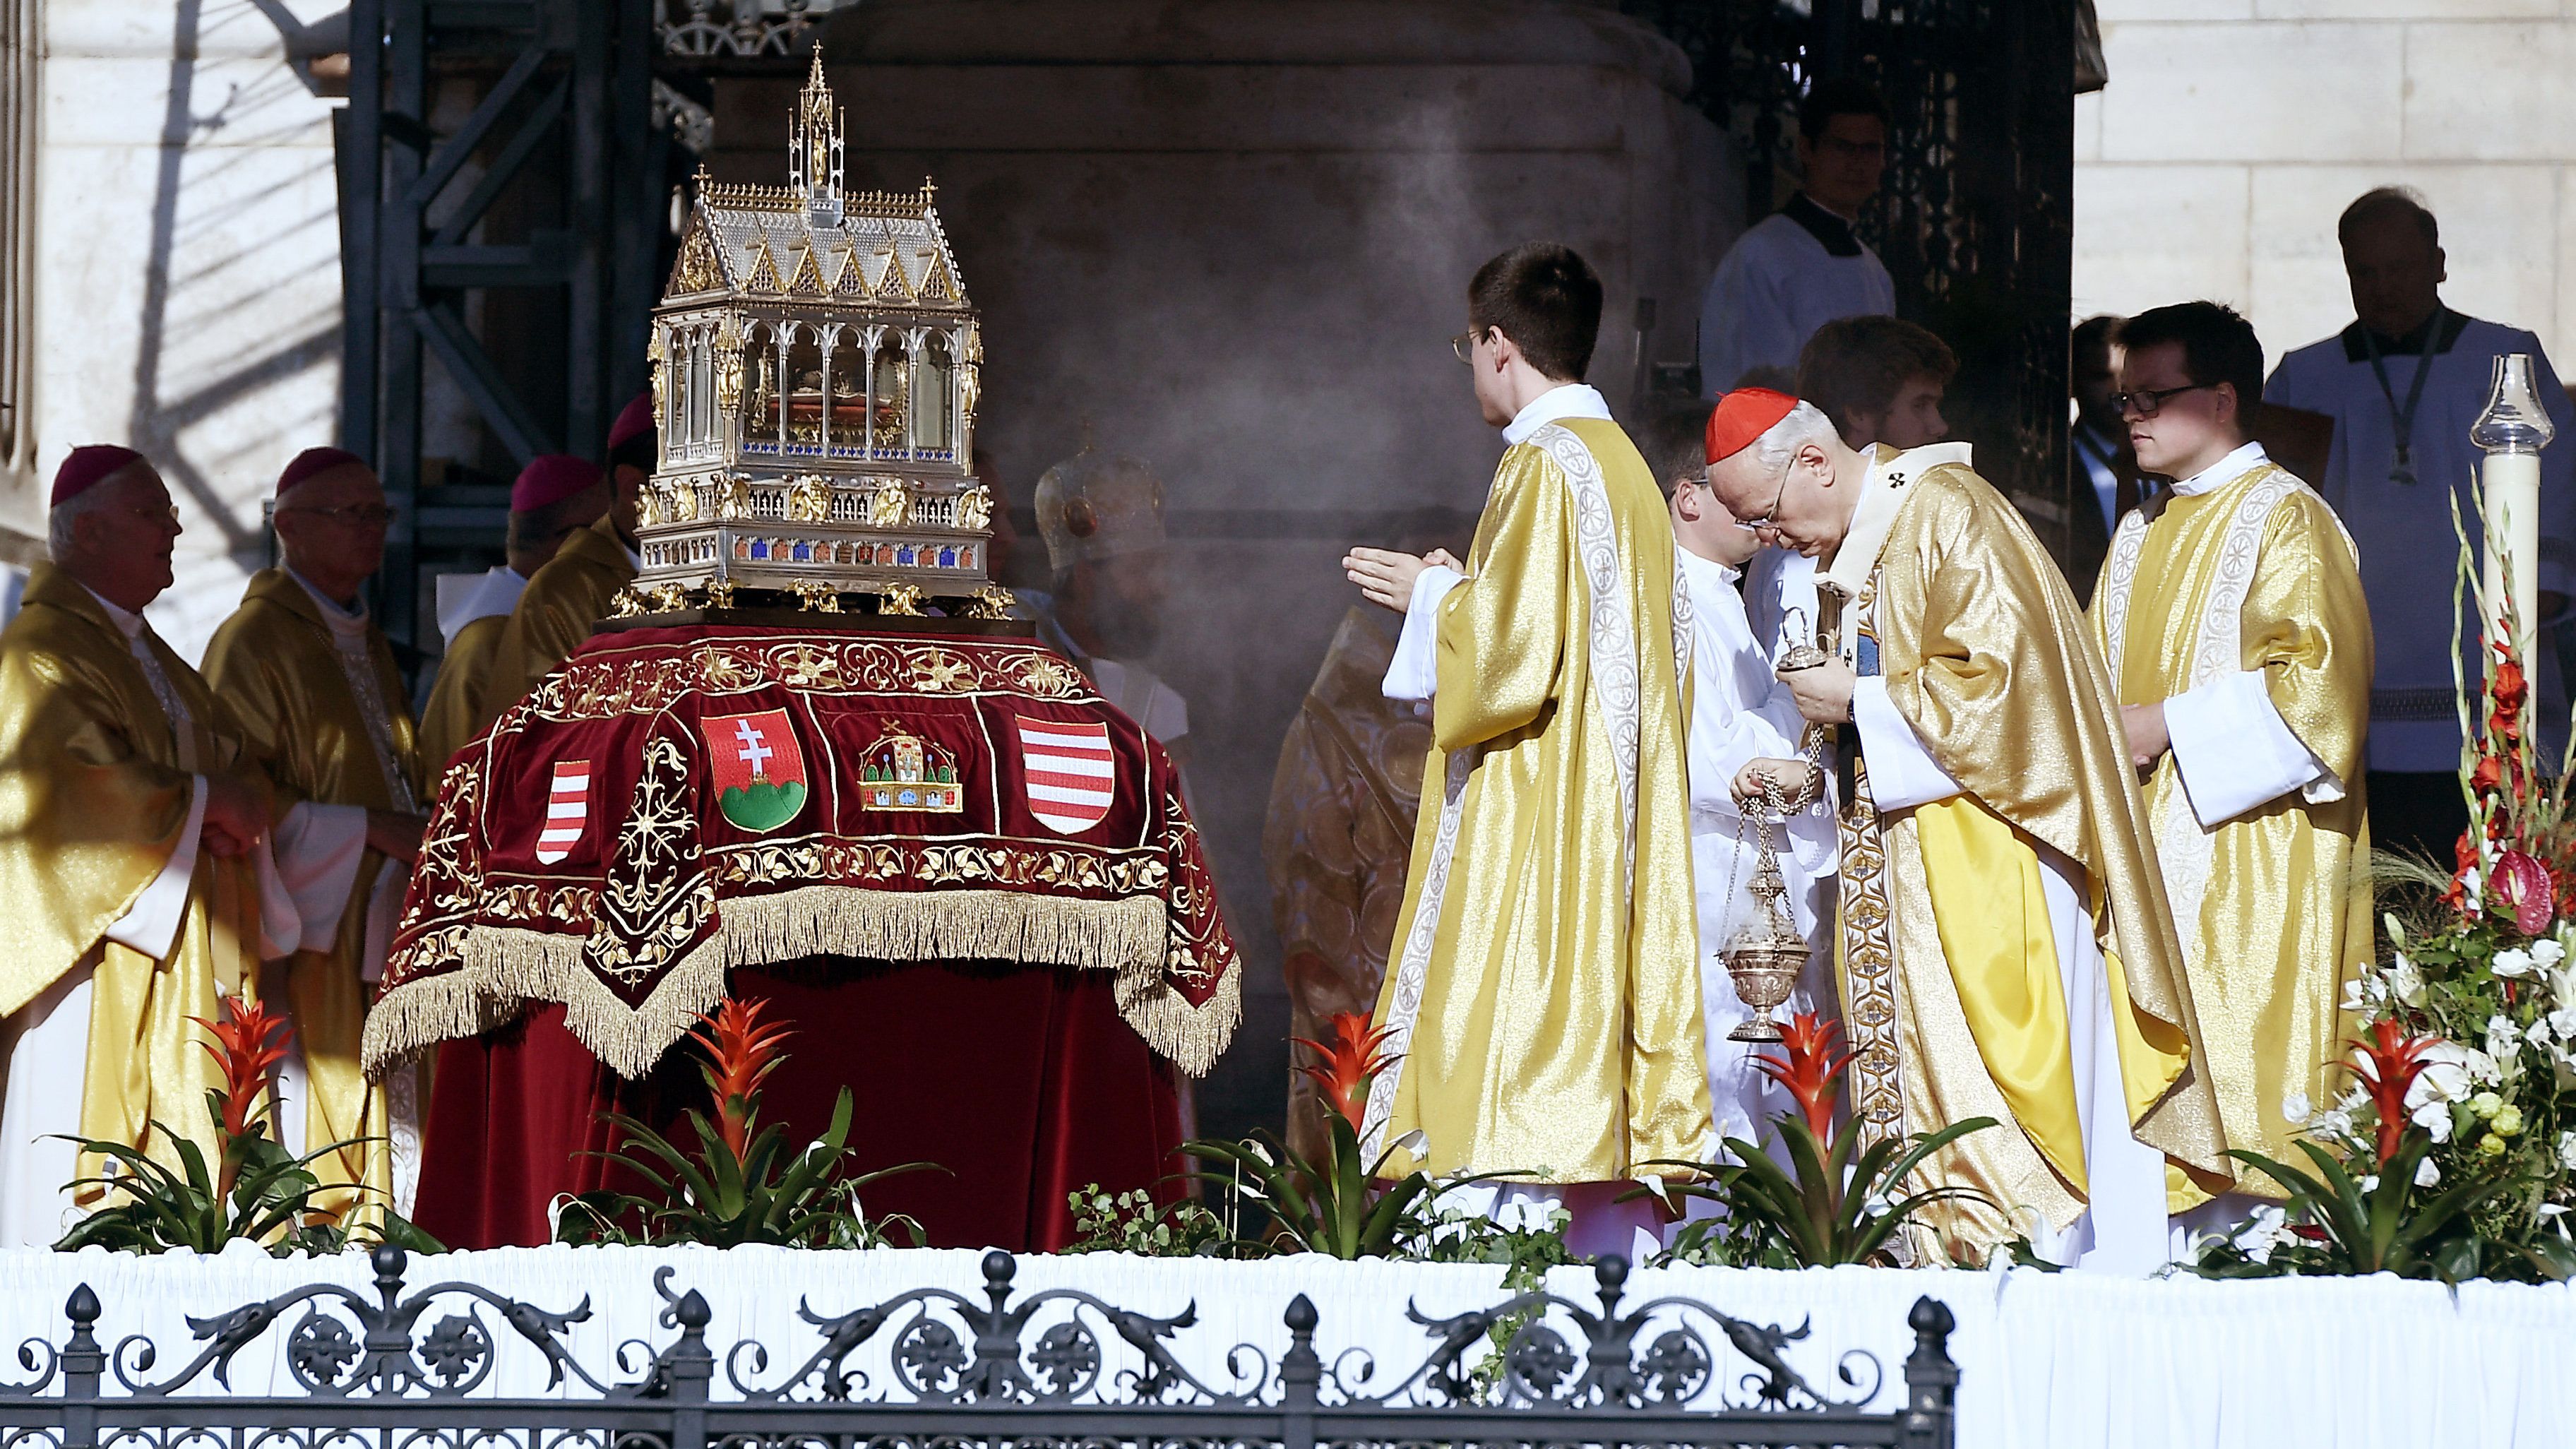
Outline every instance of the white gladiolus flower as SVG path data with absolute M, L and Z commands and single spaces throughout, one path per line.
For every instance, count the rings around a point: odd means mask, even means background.
M 2483 916 L 2483 889 L 2482 872 L 2473 866 L 2463 873 L 2461 879 L 2465 913 L 2471 917 Z
M 2286 1122 L 2292 1125 L 2299 1125 L 2308 1122 L 2314 1111 L 2311 1101 L 2303 1091 L 2292 1090 L 2285 1095 L 2281 1104 L 2281 1112 Z
M 2431 1157 L 2427 1156 L 2420 1161 L 2414 1177 L 2415 1186 L 2428 1188 L 2436 1185 L 2440 1179 L 2439 1169 Z
M 2274 1249 L 2293 1240 L 2295 1235 L 2287 1223 L 2285 1210 L 2278 1206 L 2267 1204 L 2256 1208 L 2250 1219 L 2230 1240 L 2255 1263 L 2267 1263 Z
M 2495 976 L 2505 978 L 2518 978 L 2530 975 L 2534 969 L 2534 957 L 2520 948 L 2509 948 L 2498 953 L 2491 959 L 2490 969 Z
M 2534 961 L 2543 968 L 2555 967 L 2565 958 L 2566 952 L 2562 944 L 2554 938 L 2545 938 L 2531 943 L 2530 953 Z
M 2576 1004 L 2557 1008 L 2550 1012 L 2544 1020 L 2555 1037 L 2561 1040 L 2576 1040 Z
M 2332 1138 L 2349 1138 L 2353 1131 L 2353 1117 L 2348 1109 L 2336 1108 L 2317 1115 L 2309 1125 L 2311 1135 Z
M 2401 953 L 2395 957 L 2387 973 L 2386 988 L 2395 999 L 2410 1007 L 2421 1006 L 2424 999 L 2424 985 L 2418 969 Z
M 2576 1131 L 2565 1131 L 2560 1134 L 2557 1145 L 2557 1150 L 2563 1166 L 2572 1171 L 2576 1171 Z
M 2441 1143 L 2449 1141 L 2452 1129 L 2452 1114 L 2450 1105 L 2445 1101 L 2434 1100 L 2425 1102 L 2411 1112 L 2410 1119 L 2415 1125 L 2425 1128 L 2434 1143 Z
M 2510 1057 L 2517 1051 L 2521 1038 L 2520 1027 L 2508 1017 L 2498 1014 L 2490 1017 L 2485 1029 L 2486 1052 L 2491 1056 L 2500 1059 Z

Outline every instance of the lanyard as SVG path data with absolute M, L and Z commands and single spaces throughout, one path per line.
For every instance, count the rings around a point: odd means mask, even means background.
M 2447 309 L 2439 308 L 2427 324 L 2418 352 L 2419 363 L 2402 409 L 2397 403 L 2376 337 L 2366 325 L 2362 329 L 2365 348 L 2382 392 L 2391 409 L 2395 454 L 2390 476 L 2392 482 L 2411 486 L 2417 481 L 2410 460 L 2411 431 L 2430 366 L 2436 339 L 2447 318 Z

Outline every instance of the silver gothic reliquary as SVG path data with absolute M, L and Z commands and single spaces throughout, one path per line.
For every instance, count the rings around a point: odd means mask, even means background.
M 999 614 L 986 566 L 994 499 L 970 469 L 982 354 L 978 327 L 926 182 L 918 193 L 844 193 L 841 114 L 824 76 L 819 48 L 791 124 L 789 186 L 716 184 L 702 170 L 667 292 L 655 310 L 649 354 L 661 452 L 639 519 L 640 574 L 622 607 L 628 614 L 750 604 L 761 595 L 837 612 L 845 595 L 876 595 L 880 613 L 916 614 L 927 599 L 972 600 L 960 612 Z

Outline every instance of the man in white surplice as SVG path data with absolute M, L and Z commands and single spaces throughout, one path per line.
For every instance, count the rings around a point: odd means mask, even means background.
M 1750 1013 L 1737 994 L 1722 955 L 1739 936 L 1763 923 L 1750 889 L 1761 847 L 1760 826 L 1740 805 L 1733 786 L 1750 765 L 1778 773 L 1791 797 L 1798 793 L 1811 767 L 1796 759 L 1805 725 L 1792 694 L 1775 678 L 1769 653 L 1751 632 L 1739 586 L 1742 568 L 1762 544 L 1715 500 L 1706 483 L 1704 431 L 1712 405 L 1701 402 L 1657 417 L 1639 444 L 1669 502 L 1678 558 L 1690 603 L 1692 693 L 1687 738 L 1691 836 L 1700 943 L 1702 998 L 1713 1108 L 1721 1135 L 1760 1142 L 1770 1117 L 1795 1109 L 1787 1093 L 1752 1066 L 1752 1046 L 1728 1038 Z M 1793 925 L 1816 952 L 1781 1012 L 1840 1015 L 1825 932 L 1832 922 L 1837 844 L 1831 806 L 1821 801 L 1792 814 L 1774 830 Z
M 139 453 L 103 445 L 73 450 L 55 479 L 49 523 L 51 562 L 33 571 L 23 608 L 0 634 L 0 1002 L 8 1059 L 0 1109 L 0 1246 L 48 1246 L 100 1198 L 96 1189 L 69 1195 L 64 1185 L 100 1166 L 78 1157 L 65 1134 L 120 1141 L 175 1163 L 174 1134 L 212 1148 L 203 1092 L 220 1081 L 191 1017 L 213 1019 L 256 978 L 259 964 L 336 933 L 367 836 L 363 809 L 296 803 L 283 809 L 229 712 L 141 615 L 171 581 L 172 546 L 181 529 L 165 483 Z

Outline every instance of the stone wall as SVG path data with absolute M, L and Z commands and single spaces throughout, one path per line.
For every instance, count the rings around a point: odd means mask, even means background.
M 2076 313 L 2121 312 L 2206 295 L 2246 310 L 2272 356 L 2334 333 L 2353 318 L 2333 229 L 2342 207 L 2369 187 L 2400 182 L 2421 189 L 2439 217 L 2450 270 L 2445 300 L 2462 311 L 2535 331 L 2563 370 L 2576 351 L 2576 4 L 2562 0 L 2099 0 L 2110 87 L 2078 100 L 2074 293 Z
M 309 44 L 305 24 L 339 8 L 322 0 L 182 0 L 163 6 L 121 0 L 47 0 L 36 224 L 37 469 L 0 496 L 0 523 L 42 535 L 45 484 L 69 447 L 100 440 L 140 448 L 162 468 L 183 513 L 176 587 L 150 610 L 157 628 L 190 659 L 238 601 L 245 575 L 266 561 L 260 508 L 284 462 L 305 446 L 333 441 L 338 406 L 341 284 L 330 109 L 289 63 L 290 48 Z
M 1628 412 L 1638 297 L 1657 300 L 1652 360 L 1689 359 L 1700 286 L 1739 224 L 1740 174 L 1710 124 L 1678 99 L 1688 73 L 1678 53 L 1654 34 L 1592 4 L 1411 0 L 1218 0 L 1182 7 L 1132 0 L 869 0 L 826 33 L 831 79 L 847 111 L 850 185 L 909 188 L 931 174 L 967 290 L 983 312 L 988 360 L 979 434 L 1023 506 L 1043 469 L 1075 452 L 1086 419 L 1105 447 L 1149 460 L 1166 483 L 1172 516 L 1174 608 L 1153 666 L 1190 700 L 1192 798 L 1253 975 L 1252 1019 L 1207 1097 L 1212 1127 L 1275 1123 L 1285 1064 L 1285 1010 L 1258 843 L 1280 741 L 1337 623 L 1356 599 L 1337 568 L 1342 551 L 1393 511 L 1443 503 L 1473 517 L 1501 450 L 1450 353 L 1473 268 L 1511 243 L 1549 237 L 1576 245 L 1603 274 L 1609 298 L 1592 381 Z M 792 78 L 731 81 L 718 88 L 716 175 L 725 180 L 780 181 Z

